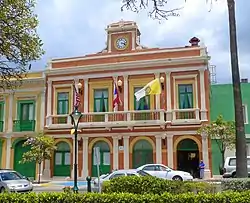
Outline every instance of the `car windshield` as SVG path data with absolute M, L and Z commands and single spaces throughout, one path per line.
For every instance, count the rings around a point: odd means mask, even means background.
M 19 180 L 23 178 L 17 173 L 15 172 L 2 172 L 1 174 L 0 172 L 0 176 L 2 180 L 2 181 L 15 180 Z

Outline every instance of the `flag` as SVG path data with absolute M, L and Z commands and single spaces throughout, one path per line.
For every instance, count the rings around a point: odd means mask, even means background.
M 119 92 L 116 84 L 114 81 L 114 90 L 113 105 L 114 111 L 118 111 L 118 107 L 121 103 L 120 97 L 119 96 Z
M 80 105 L 80 100 L 81 102 L 80 97 L 80 96 L 75 86 L 76 85 L 73 85 L 74 91 L 74 106 L 77 107 Z
M 161 94 L 161 85 L 159 79 L 157 79 L 159 78 L 155 79 L 150 82 L 141 89 L 137 91 L 134 95 L 135 95 L 137 101 L 139 101 L 139 100 L 147 95 L 156 95 Z

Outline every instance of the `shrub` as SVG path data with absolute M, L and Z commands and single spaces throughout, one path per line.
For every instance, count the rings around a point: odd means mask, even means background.
M 222 181 L 221 186 L 222 190 L 225 191 L 229 190 L 233 191 L 237 191 L 241 192 L 243 191 L 250 190 L 250 179 L 244 178 L 246 179 L 226 179 Z
M 149 176 L 141 177 L 131 176 L 127 176 L 129 177 L 121 177 L 113 179 L 110 181 L 105 182 L 101 190 L 105 193 L 115 193 L 113 192 L 119 193 L 123 192 L 123 193 L 146 194 L 150 193 L 155 194 L 161 194 L 167 192 L 174 194 L 177 194 L 189 192 L 193 192 L 197 193 L 198 192 L 203 191 L 206 193 L 214 193 L 215 191 L 215 186 L 211 184 L 203 182 L 190 182 L 174 181 L 166 180 L 154 177 Z
M 200 193 L 195 195 L 192 193 L 190 193 L 175 195 L 169 193 L 165 193 L 161 195 L 146 194 L 142 195 L 135 194 L 121 193 L 105 194 L 93 193 L 81 194 L 59 193 L 30 193 L 26 194 L 12 193 L 5 193 L 0 195 L 0 203 L 73 203 L 71 202 L 78 203 L 146 203 L 144 202 L 151 203 L 192 203 L 196 202 L 203 203 L 223 203 L 227 202 L 234 203 L 242 203 L 249 202 L 250 196 L 250 192 L 241 192 L 243 193 L 235 192 L 223 192 L 225 193 L 210 194 Z

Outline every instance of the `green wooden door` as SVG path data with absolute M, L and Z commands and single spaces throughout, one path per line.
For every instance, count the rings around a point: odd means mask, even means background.
M 70 176 L 71 160 L 70 146 L 65 142 L 59 142 L 57 145 L 57 149 L 54 154 L 54 176 L 64 176 L 62 177 Z
M 25 141 L 19 141 L 14 147 L 14 170 L 15 170 L 21 174 L 27 177 L 35 178 L 36 169 L 36 165 L 35 162 L 24 163 L 24 164 L 19 163 L 22 159 L 23 154 L 31 149 L 29 148 L 31 147 L 24 147 L 22 146 L 24 142 Z
M 107 112 L 109 111 L 108 106 L 108 89 L 95 89 L 94 92 L 94 112 Z M 103 114 L 99 114 L 101 115 L 95 115 L 94 117 L 94 121 L 97 122 L 104 122 L 105 120 L 105 115 Z
M 59 92 L 57 95 L 57 115 L 64 115 L 69 113 L 69 93 L 67 92 Z M 58 122 L 59 124 L 63 124 L 67 123 L 67 117 L 60 117 L 58 118 Z
M 110 162 L 110 150 L 109 146 L 106 142 L 102 141 L 96 142 L 92 150 L 92 175 L 93 177 L 97 177 L 97 161 L 95 156 L 94 149 L 95 147 L 99 147 L 100 149 L 100 175 L 103 174 L 109 173 L 111 169 Z
M 146 140 L 140 140 L 136 142 L 133 148 L 133 168 L 137 168 L 145 164 L 149 164 L 153 163 L 153 149 L 151 144 Z

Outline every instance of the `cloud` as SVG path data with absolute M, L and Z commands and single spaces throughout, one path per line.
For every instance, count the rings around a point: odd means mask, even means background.
M 121 20 L 132 20 L 136 21 L 142 34 L 141 39 L 141 43 L 146 46 L 153 47 L 167 47 L 184 46 L 188 44 L 189 39 L 195 36 L 199 37 L 205 44 L 208 48 L 209 53 L 211 57 L 211 64 L 216 65 L 217 82 L 228 82 L 231 80 L 230 63 L 229 40 L 227 1 L 223 0 L 213 1 L 212 5 L 206 4 L 206 0 L 169 0 L 168 8 L 184 7 L 180 12 L 180 17 L 171 17 L 166 21 L 159 22 L 148 17 L 148 10 L 142 10 L 139 14 L 129 11 L 120 12 L 121 0 L 94 0 L 90 1 L 84 0 L 39 0 L 36 8 L 40 22 L 38 31 L 43 41 L 46 52 L 42 59 L 34 64 L 35 69 L 44 69 L 46 62 L 51 58 L 77 56 L 100 51 L 105 47 L 106 37 L 105 29 L 108 24 Z M 250 25 L 247 21 L 247 9 L 250 5 L 249 1 L 237 1 L 236 9 L 240 67 L 242 77 L 250 77 L 249 63 L 250 49 L 249 44 L 250 39 L 248 34 L 250 30 Z

